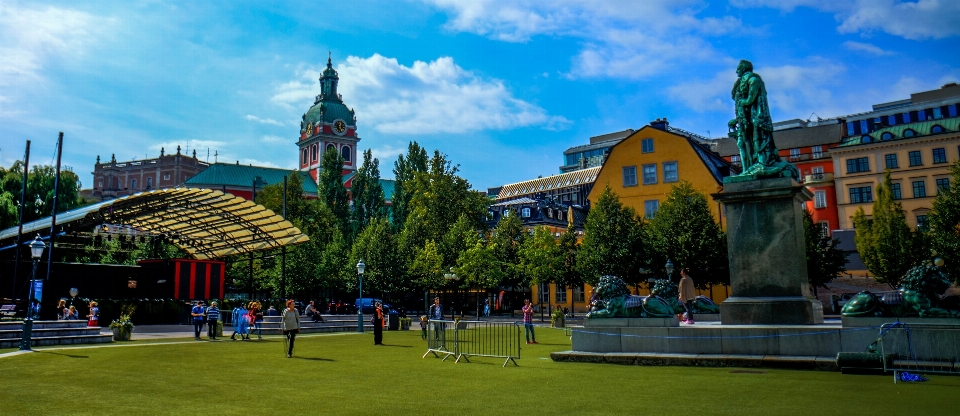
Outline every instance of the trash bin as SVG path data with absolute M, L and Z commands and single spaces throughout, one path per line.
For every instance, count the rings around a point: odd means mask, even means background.
M 390 310 L 388 316 L 388 330 L 399 330 L 399 316 L 398 312 L 394 310 Z

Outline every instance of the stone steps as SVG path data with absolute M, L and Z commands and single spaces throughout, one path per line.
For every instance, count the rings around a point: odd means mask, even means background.
M 112 341 L 112 335 L 100 335 L 101 327 L 86 327 L 86 321 L 35 321 L 32 331 L 31 342 L 32 346 L 66 345 L 100 343 L 108 343 Z M 22 322 L 5 322 L 0 327 L 0 348 L 19 348 L 22 336 Z

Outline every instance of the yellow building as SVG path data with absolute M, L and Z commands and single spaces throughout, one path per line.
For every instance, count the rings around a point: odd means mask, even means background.
M 876 188 L 882 182 L 886 169 L 891 171 L 893 197 L 899 200 L 905 212 L 908 225 L 912 228 L 925 228 L 927 216 L 939 188 L 949 186 L 950 167 L 960 156 L 960 118 L 955 117 L 903 124 L 877 129 L 869 133 L 847 138 L 841 146 L 832 149 L 839 214 L 840 229 L 853 229 L 853 215 L 861 207 L 867 216 L 872 215 L 872 204 L 876 194 Z
M 670 127 L 667 121 L 658 119 L 629 136 L 611 148 L 606 160 L 597 176 L 592 190 L 588 197 L 589 201 L 596 201 L 607 185 L 618 195 L 621 203 L 634 208 L 638 213 L 649 219 L 654 216 L 660 204 L 675 184 L 682 180 L 690 182 L 695 189 L 708 195 L 722 191 L 723 178 L 730 175 L 730 163 L 710 151 L 708 146 L 698 141 L 698 136 Z M 716 220 L 721 221 L 721 207 L 718 203 L 712 211 Z

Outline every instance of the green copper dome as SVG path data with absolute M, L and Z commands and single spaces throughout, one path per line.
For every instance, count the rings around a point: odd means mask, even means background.
M 331 59 L 328 56 L 328 62 L 322 76 L 319 80 L 321 85 L 321 92 L 316 98 L 314 105 L 304 114 L 301 128 L 305 128 L 308 124 L 315 125 L 318 123 L 333 123 L 336 119 L 341 119 L 349 126 L 356 127 L 354 111 L 350 109 L 345 105 L 337 92 L 337 86 L 339 79 L 337 72 L 332 67 Z

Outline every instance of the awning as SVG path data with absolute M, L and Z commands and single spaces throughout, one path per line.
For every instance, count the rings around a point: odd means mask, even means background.
M 277 248 L 309 241 L 308 237 L 290 223 L 267 208 L 231 194 L 209 189 L 181 188 L 149 191 L 80 208 L 60 214 L 57 219 L 57 232 L 90 232 L 102 224 L 109 224 L 129 226 L 137 232 L 162 236 L 190 254 L 194 259 L 208 259 Z M 24 240 L 35 234 L 47 235 L 52 222 L 50 217 L 23 224 Z M 12 243 L 18 232 L 17 226 L 0 232 L 0 241 L 6 244 Z

